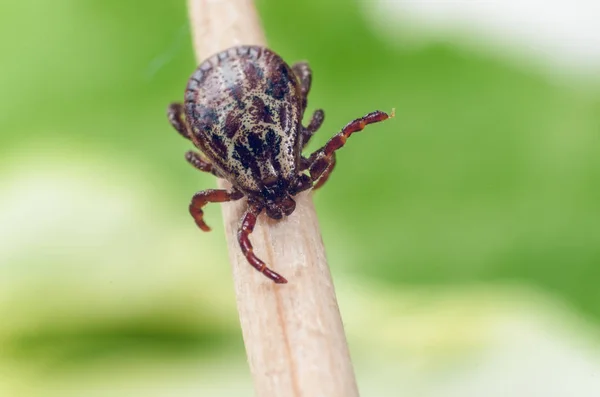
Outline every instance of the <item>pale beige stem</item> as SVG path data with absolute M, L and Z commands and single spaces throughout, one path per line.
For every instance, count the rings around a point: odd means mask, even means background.
M 250 266 L 242 255 L 236 237 L 239 222 L 246 205 L 245 200 L 222 205 L 240 319 L 250 368 L 254 379 L 256 392 L 259 397 L 356 397 L 358 393 L 345 335 L 327 262 L 316 215 L 310 193 L 303 193 L 296 197 L 297 205 L 295 212 L 288 218 L 281 221 L 272 221 L 262 214 L 251 238 L 256 252 L 271 268 L 287 278 L 288 284 L 276 285 Z M 217 52 L 232 46 L 244 44 L 267 45 L 252 0 L 188 0 L 194 46 L 198 62 Z M 231 185 L 220 179 L 218 184 L 226 189 Z

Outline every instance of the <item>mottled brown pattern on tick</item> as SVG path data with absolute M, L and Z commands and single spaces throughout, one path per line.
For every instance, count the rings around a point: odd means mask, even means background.
M 272 110 L 269 105 L 265 104 L 265 103 L 260 97 L 256 96 L 252 99 L 252 105 L 249 110 L 250 114 L 254 117 L 254 122 L 257 124 L 261 123 L 273 124 L 275 123 L 272 116 Z
M 194 74 L 192 84 L 188 83 L 187 92 L 194 94 L 186 96 L 185 109 L 192 131 L 192 138 L 197 145 L 224 175 L 236 173 L 237 177 L 233 184 L 247 194 L 261 194 L 265 189 L 264 179 L 272 179 L 274 174 L 286 181 L 286 187 L 296 176 L 296 162 L 289 150 L 267 152 L 272 155 L 256 165 L 249 160 L 241 161 L 252 151 L 247 140 L 248 134 L 266 134 L 267 129 L 256 129 L 257 126 L 270 126 L 275 133 L 281 136 L 280 141 L 282 146 L 296 148 L 302 113 L 298 81 L 289 67 L 281 58 L 270 50 L 258 47 L 249 47 L 241 50 L 234 48 L 207 59 Z M 287 105 L 288 112 L 284 130 L 276 110 Z M 262 135 L 257 138 L 266 143 L 266 135 Z M 275 153 L 282 158 L 275 159 Z
M 255 90 L 262 81 L 263 77 L 263 70 L 252 63 L 246 63 L 244 66 L 244 71 L 245 75 L 249 89 Z
M 225 118 L 224 131 L 228 139 L 230 139 L 237 133 L 241 126 L 241 116 L 238 114 L 233 112 L 228 114 Z

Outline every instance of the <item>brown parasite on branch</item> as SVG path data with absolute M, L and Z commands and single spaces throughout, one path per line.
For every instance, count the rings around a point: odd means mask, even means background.
M 311 70 L 306 62 L 295 63 L 291 68 L 275 52 L 260 46 L 237 46 L 218 53 L 201 63 L 188 81 L 183 104 L 175 102 L 168 107 L 168 117 L 171 124 L 183 137 L 192 141 L 202 154 L 189 150 L 185 159 L 196 168 L 229 181 L 233 186 L 230 191 L 211 189 L 195 193 L 188 209 L 199 228 L 206 232 L 210 230 L 203 219 L 203 207 L 208 203 L 220 203 L 248 197 L 248 207 L 242 218 L 238 233 L 238 240 L 243 254 L 252 266 L 276 283 L 288 283 L 285 278 L 268 268 L 264 262 L 255 255 L 249 238 L 259 215 L 264 209 L 269 218 L 280 219 L 293 213 L 296 205 L 293 196 L 307 189 L 318 189 L 326 182 L 336 163 L 335 152 L 342 147 L 351 134 L 363 130 L 366 125 L 383 121 L 394 116 L 393 112 L 389 115 L 381 111 L 375 111 L 352 121 L 322 147 L 307 157 L 302 156 L 302 150 L 324 121 L 324 112 L 320 109 L 315 111 L 308 126 L 304 127 L 301 122 L 307 105 L 307 98 L 311 85 Z

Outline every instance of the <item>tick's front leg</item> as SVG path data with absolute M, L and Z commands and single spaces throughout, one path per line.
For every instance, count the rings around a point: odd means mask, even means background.
M 308 161 L 308 167 L 311 178 L 313 182 L 318 181 L 314 188 L 322 186 L 329 176 L 335 165 L 335 151 L 343 147 L 346 141 L 353 133 L 361 131 L 369 124 L 380 122 L 394 116 L 393 110 L 391 115 L 381 111 L 375 111 L 353 121 L 349 123 L 337 134 L 333 137 L 320 149 L 314 152 L 310 157 Z
M 336 158 L 335 151 L 332 155 L 326 168 L 320 175 L 313 187 L 313 191 L 318 189 L 325 184 L 336 165 Z
M 210 227 L 203 221 L 203 212 L 202 208 L 209 202 L 215 203 L 219 203 L 237 200 L 243 197 L 243 193 L 236 190 L 230 192 L 226 190 L 220 190 L 211 189 L 199 192 L 194 195 L 189 206 L 189 210 L 197 225 L 202 231 L 211 231 Z
M 258 216 L 262 210 L 262 208 L 249 203 L 248 208 L 242 219 L 238 233 L 238 239 L 242 252 L 251 266 L 252 266 L 271 280 L 278 284 L 288 283 L 286 279 L 277 273 L 268 268 L 265 263 L 254 254 L 252 245 L 249 238 L 250 234 L 253 232 Z

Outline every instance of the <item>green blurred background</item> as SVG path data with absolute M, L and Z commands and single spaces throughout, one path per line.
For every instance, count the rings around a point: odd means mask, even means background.
M 428 395 L 489 395 L 503 385 L 519 391 L 502 395 L 549 395 L 534 387 L 555 377 L 579 388 L 575 395 L 598 395 L 600 296 L 600 90 L 599 80 L 557 81 L 527 62 L 518 62 L 500 52 L 478 52 L 450 39 L 413 46 L 374 32 L 360 5 L 347 2 L 261 0 L 258 5 L 270 46 L 290 62 L 309 59 L 314 72 L 308 112 L 323 107 L 328 118 L 308 149 L 316 149 L 348 121 L 371 110 L 396 108 L 397 118 L 353 137 L 338 155 L 338 168 L 315 200 L 361 387 L 365 396 Z M 0 5 L 0 189 L 0 396 L 248 396 L 254 394 L 244 355 L 218 205 L 206 209 L 212 234 L 199 233 L 186 210 L 193 192 L 215 186 L 215 179 L 191 169 L 182 156 L 191 147 L 167 124 L 166 104 L 181 99 L 186 80 L 195 67 L 184 2 L 94 0 L 26 1 Z

